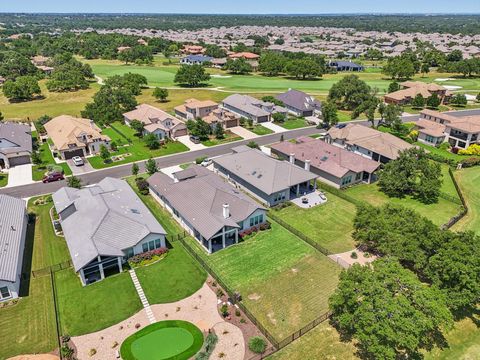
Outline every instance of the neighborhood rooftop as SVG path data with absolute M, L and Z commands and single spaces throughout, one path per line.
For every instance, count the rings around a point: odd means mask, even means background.
M 84 188 L 80 190 L 72 188 L 64 187 L 53 194 L 54 205 L 58 213 L 64 212 L 62 216 L 62 227 L 76 272 L 98 256 L 124 256 L 122 250 L 133 246 L 150 233 L 165 234 L 165 231 L 127 183 L 122 180 L 107 177 L 94 186 Z
M 0 123 L 0 143 L 2 139 L 4 139 L 16 145 L 15 147 L 11 147 L 3 148 L 0 145 L 0 152 L 6 154 L 14 152 L 20 152 L 25 151 L 31 153 L 32 151 L 32 139 L 30 133 L 31 131 L 30 126 L 11 122 L 6 122 L 4 123 Z

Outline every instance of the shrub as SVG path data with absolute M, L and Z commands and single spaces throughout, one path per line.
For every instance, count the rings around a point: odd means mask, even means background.
M 357 259 L 358 257 L 357 253 L 355 251 L 351 253 L 351 258 L 353 259 Z
M 228 310 L 228 306 L 225 304 L 224 303 L 221 307 L 220 311 L 223 317 L 227 317 L 229 314 Z
M 271 227 L 270 221 L 269 223 L 268 221 L 260 225 L 259 229 L 261 230 L 259 231 L 264 231 L 272 228 Z
M 459 155 L 480 155 L 480 145 L 478 144 L 472 144 L 466 149 L 460 149 L 458 152 Z
M 255 353 L 260 354 L 264 353 L 267 345 L 265 340 L 262 338 L 257 336 L 249 339 L 248 345 L 250 350 Z
M 72 359 L 74 352 L 74 350 L 67 345 L 63 345 L 60 350 L 61 354 L 64 359 L 68 359 L 68 360 Z
M 143 261 L 147 261 L 152 259 L 157 256 L 160 256 L 167 253 L 168 249 L 164 247 L 163 247 L 156 249 L 139 254 L 132 257 L 128 260 L 131 264 L 137 265 L 143 262 Z
M 138 323 L 136 323 L 135 326 L 136 329 L 138 329 L 142 326 Z
M 93 349 L 90 349 L 88 354 L 90 357 L 94 356 L 97 352 L 95 348 L 91 348 Z
M 69 342 L 71 337 L 67 334 L 63 335 L 62 334 L 61 340 L 63 344 L 67 343 Z
M 239 317 L 241 316 L 241 312 L 237 309 L 236 309 L 235 314 L 238 318 Z
M 139 191 L 142 195 L 148 195 L 149 191 L 149 186 L 148 182 L 145 179 L 141 178 L 137 178 L 139 179 L 136 179 L 136 184 Z
M 466 168 L 475 166 L 480 165 L 480 158 L 467 158 L 460 163 L 463 165 L 461 166 Z
M 223 291 L 219 288 L 218 290 L 217 288 L 216 294 L 218 298 L 219 296 L 219 298 L 223 296 L 224 295 Z
M 195 159 L 195 162 L 197 165 L 202 163 L 206 158 L 207 160 L 207 157 L 205 156 L 201 157 L 199 157 Z

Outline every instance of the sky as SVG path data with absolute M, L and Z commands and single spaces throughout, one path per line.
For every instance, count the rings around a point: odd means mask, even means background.
M 395 1 L 369 0 L 343 0 L 339 1 L 331 0 L 175 0 L 60 0 L 0 0 L 0 12 L 56 12 L 69 13 L 73 12 L 90 13 L 194 13 L 253 14 L 295 14 L 350 13 L 480 13 L 480 0 L 399 0 Z

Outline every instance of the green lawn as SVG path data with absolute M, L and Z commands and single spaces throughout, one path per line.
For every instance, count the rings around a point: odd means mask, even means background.
M 195 239 L 187 240 L 233 290 L 238 292 L 242 295 L 244 304 L 271 333 L 277 340 L 281 340 L 292 332 L 297 330 L 328 310 L 328 299 L 336 287 L 340 268 L 328 258 L 312 248 L 279 225 L 273 221 L 272 229 L 259 233 L 243 242 L 208 256 Z
M 353 228 L 353 220 L 356 213 L 356 209 L 355 205 L 332 194 L 326 193 L 328 201 L 324 204 L 308 209 L 303 209 L 293 204 L 280 210 L 271 209 L 272 212 L 293 227 L 308 236 L 333 253 L 340 253 L 354 249 L 355 243 L 351 235 Z
M 271 134 L 273 133 L 273 131 L 259 124 L 258 124 L 251 127 L 244 127 L 248 130 L 260 136 Z
M 452 196 L 456 198 L 460 201 L 460 199 L 454 184 L 449 173 L 449 169 L 448 165 L 442 164 L 441 163 L 441 168 L 443 183 L 442 181 L 441 192 L 447 195 Z
M 104 163 L 103 159 L 98 155 L 88 158 L 89 161 L 93 168 L 98 169 L 139 161 L 146 160 L 151 157 L 157 157 L 188 151 L 188 147 L 179 142 L 173 141 L 167 142 L 166 144 L 155 150 L 151 150 L 144 144 L 143 139 L 136 136 L 134 130 L 126 125 L 119 122 L 112 123 L 112 125 L 132 141 L 128 146 L 119 146 L 117 151 L 111 152 L 111 156 L 126 155 L 122 160 Z M 126 142 L 124 138 L 117 133 L 112 129 L 106 129 L 108 136 L 113 135 L 115 140 Z
M 390 198 L 379 190 L 377 184 L 362 184 L 360 185 L 356 185 L 344 191 L 352 197 L 375 206 L 380 206 L 388 202 L 401 205 L 416 211 L 421 215 L 426 217 L 439 226 L 447 223 L 450 218 L 460 212 L 460 205 L 454 203 L 439 197 L 438 203 L 432 204 L 424 204 L 410 197 L 406 197 L 402 199 L 398 198 Z M 448 182 L 450 178 L 443 180 Z
M 0 171 L 0 187 L 3 187 L 7 185 L 8 183 L 8 173 L 1 173 Z
M 292 130 L 294 129 L 301 128 L 309 126 L 309 125 L 305 120 L 304 118 L 291 118 L 293 119 L 289 119 L 284 122 L 278 123 L 274 123 L 288 130 Z
M 461 231 L 470 230 L 480 234 L 480 190 L 479 186 L 480 182 L 480 167 L 473 167 L 464 169 L 455 172 L 455 176 L 468 207 L 468 212 L 466 216 L 455 225 L 453 229 L 457 231 Z
M 56 164 L 47 142 L 45 142 L 39 146 L 39 150 L 40 156 L 42 160 L 42 165 L 34 165 L 32 168 L 32 177 L 34 181 L 38 181 L 42 179 L 45 174 L 48 165 L 59 165 L 63 170 L 65 175 L 72 175 L 72 172 L 70 168 L 67 163 Z
M 420 142 L 415 142 L 415 145 L 417 145 L 434 154 L 442 156 L 445 158 L 450 159 L 456 161 L 461 161 L 471 157 L 473 156 L 455 154 L 443 149 L 438 148 L 433 146 L 427 145 Z
M 224 138 L 220 139 L 216 139 L 215 136 L 211 136 L 208 140 L 202 142 L 203 145 L 209 147 L 218 145 L 232 142 L 241 140 L 243 139 L 242 137 L 235 134 L 230 131 L 226 131 L 225 134 Z

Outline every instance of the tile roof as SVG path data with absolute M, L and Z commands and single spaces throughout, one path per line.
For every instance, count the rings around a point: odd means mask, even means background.
M 162 110 L 148 104 L 140 104 L 133 110 L 122 115 L 130 121 L 137 120 L 145 124 L 145 129 L 150 132 L 160 129 L 167 131 L 180 125 L 184 126 L 184 122 Z M 170 126 L 167 125 L 168 121 L 169 119 Z

